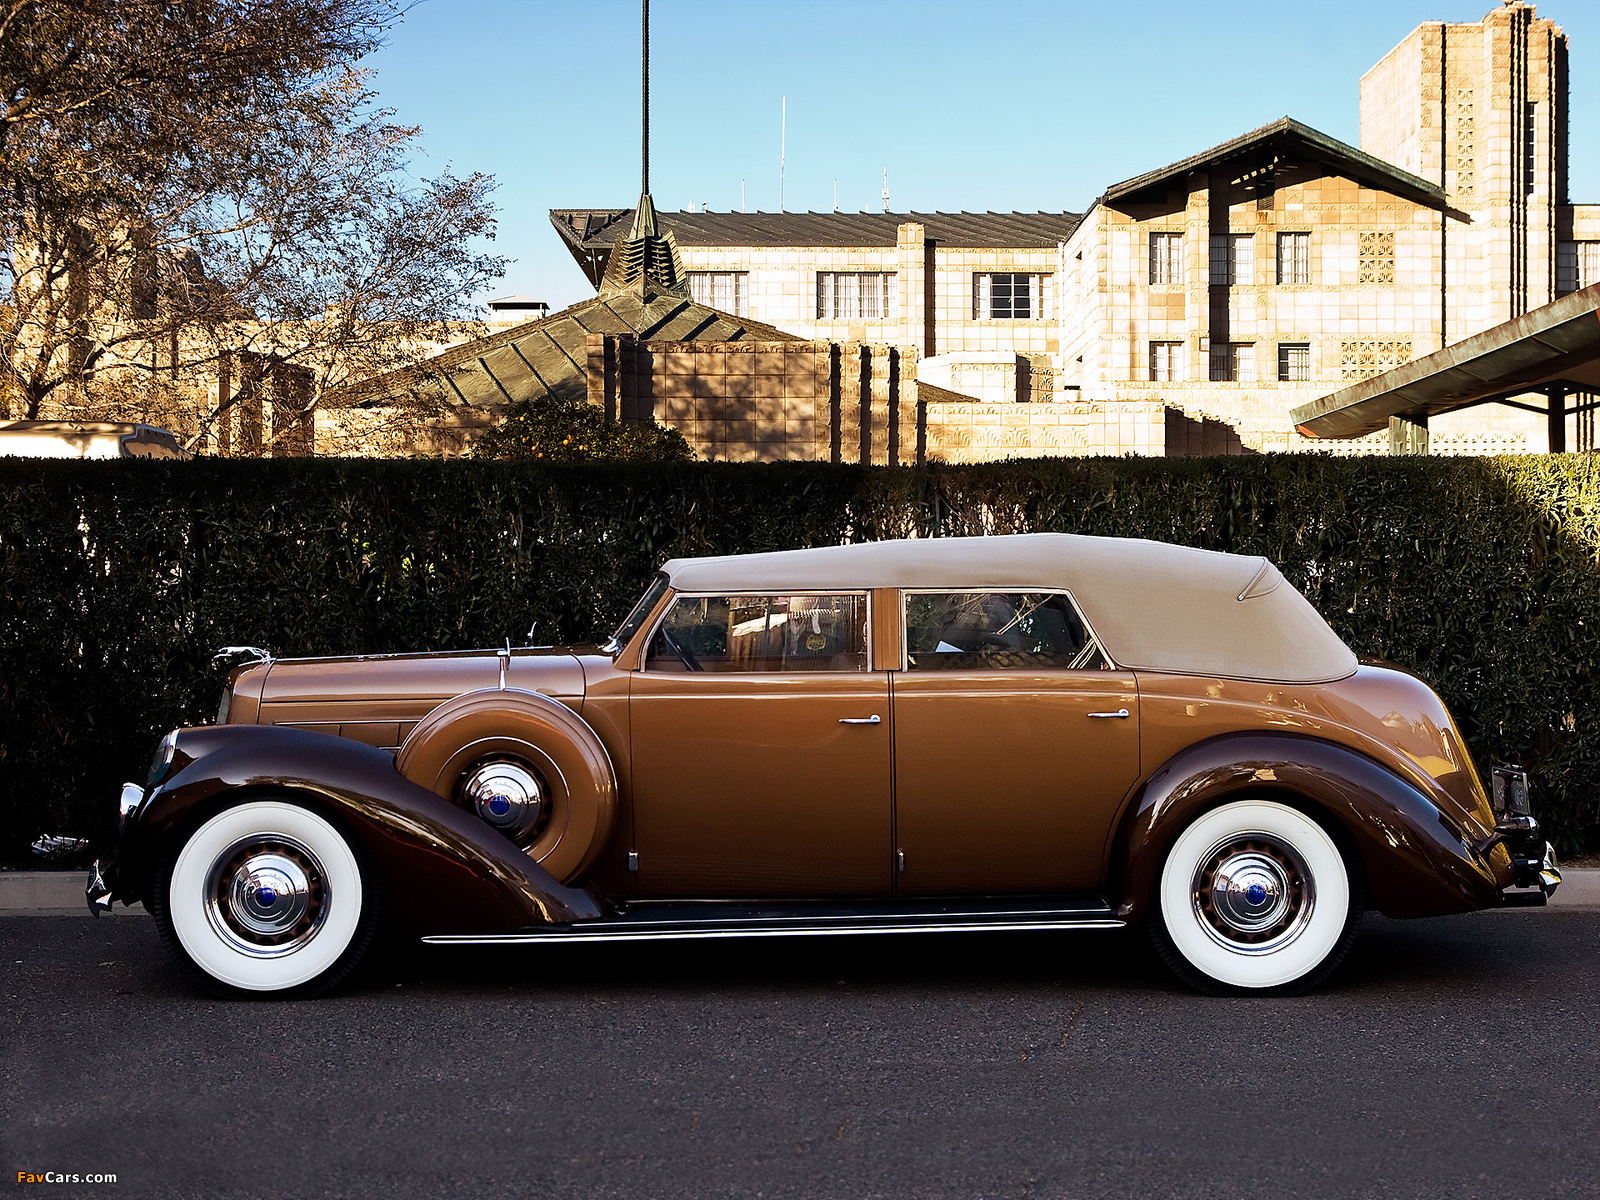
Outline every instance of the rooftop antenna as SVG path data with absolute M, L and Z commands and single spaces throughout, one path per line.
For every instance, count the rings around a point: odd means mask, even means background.
M 642 181 L 641 194 L 649 194 L 650 189 L 649 184 L 649 0 L 642 0 L 642 115 L 641 172 Z
M 883 173 L 883 182 L 881 194 L 883 206 L 883 211 L 886 215 L 890 210 L 890 193 L 887 178 L 887 168 L 885 167 Z
M 836 214 L 839 210 L 837 182 L 836 176 L 833 182 L 833 210 Z
M 740 193 L 741 197 L 740 204 L 740 213 L 746 212 L 745 179 L 741 177 L 741 188 Z
M 784 178 L 786 158 L 786 95 L 782 100 L 780 135 L 780 181 L 779 212 L 784 212 Z

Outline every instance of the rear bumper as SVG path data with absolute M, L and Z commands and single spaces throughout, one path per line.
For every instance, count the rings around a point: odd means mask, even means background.
M 1544 838 L 1538 821 L 1529 814 L 1506 814 L 1497 823 L 1490 837 L 1478 844 L 1479 854 L 1486 858 L 1496 846 L 1503 845 L 1509 853 L 1514 871 L 1513 883 L 1501 890 L 1501 904 L 1508 906 L 1543 906 L 1560 885 L 1562 878 L 1553 847 Z

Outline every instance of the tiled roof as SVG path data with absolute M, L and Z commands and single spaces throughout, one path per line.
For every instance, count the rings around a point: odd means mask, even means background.
M 925 237 L 950 248 L 1051 248 L 1068 239 L 1081 220 L 1081 214 L 1062 212 L 1006 213 L 814 213 L 656 212 L 656 221 L 662 232 L 670 232 L 680 246 L 889 247 L 896 245 L 898 225 L 917 222 L 925 226 Z M 611 244 L 628 230 L 635 211 L 630 209 L 551 209 L 550 220 L 591 281 L 599 282 Z
M 417 366 L 364 381 L 345 396 L 346 402 L 372 406 L 407 394 L 452 405 L 502 405 L 510 401 L 548 396 L 565 399 L 587 397 L 587 338 L 589 333 L 633 334 L 642 339 L 670 341 L 802 341 L 769 325 L 724 313 L 676 296 L 631 291 L 599 296 L 546 317 L 451 348 Z
M 894 246 L 899 224 L 923 223 L 926 237 L 952 247 L 972 248 L 1052 247 L 1068 238 L 1081 220 L 1081 213 L 963 213 L 665 212 L 657 210 L 655 219 L 662 230 L 672 232 L 680 246 Z M 627 228 L 633 209 L 584 210 L 551 210 L 551 220 L 565 240 L 589 246 L 609 245 Z
M 1175 181 L 1196 170 L 1236 159 L 1259 159 L 1263 167 L 1269 166 L 1273 155 L 1316 162 L 1358 182 L 1435 209 L 1448 209 L 1447 196 L 1441 187 L 1286 116 L 1274 122 L 1169 165 L 1111 186 L 1095 203 L 1106 204 L 1139 197 L 1141 193 L 1163 193 Z

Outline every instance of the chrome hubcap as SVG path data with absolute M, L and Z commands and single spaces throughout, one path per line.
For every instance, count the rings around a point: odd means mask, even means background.
M 475 764 L 463 775 L 462 792 L 463 802 L 487 823 L 524 848 L 532 842 L 546 816 L 547 806 L 543 789 L 537 776 L 525 765 L 516 761 L 496 760 Z
M 254 957 L 274 957 L 291 952 L 307 943 L 322 925 L 330 896 L 321 862 L 311 850 L 298 840 L 275 834 L 259 834 L 236 843 L 219 855 L 209 874 L 207 886 L 207 914 L 214 929 L 234 947 Z
M 1302 932 L 1310 918 L 1314 900 L 1314 881 L 1295 849 L 1265 834 L 1253 833 L 1233 836 L 1214 847 L 1201 861 L 1194 878 L 1192 892 L 1195 911 L 1203 928 L 1221 945 L 1240 953 L 1261 954 L 1281 948 Z

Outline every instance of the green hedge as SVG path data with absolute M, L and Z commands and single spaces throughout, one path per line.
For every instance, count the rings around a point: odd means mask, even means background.
M 1359 652 L 1408 665 L 1436 684 L 1457 716 L 1479 762 L 1516 757 L 1534 768 L 1538 809 L 1566 853 L 1600 849 L 1600 710 L 1593 631 L 1600 627 L 1600 471 L 1589 457 L 1473 459 L 1335 459 L 1314 455 L 1199 460 L 1049 460 L 923 469 L 693 463 L 619 467 L 511 463 L 306 460 L 72 463 L 0 459 L 0 854 L 15 859 L 38 833 L 104 834 L 119 781 L 140 777 L 157 736 L 172 725 L 209 718 L 222 680 L 208 660 L 219 645 L 250 642 L 289 655 L 448 649 L 527 641 L 590 640 L 610 630 L 663 559 L 676 555 L 748 551 L 913 535 L 1052 530 L 1149 537 L 1271 557 Z

